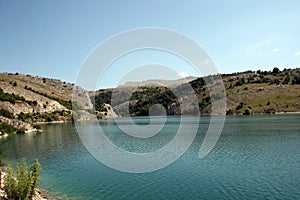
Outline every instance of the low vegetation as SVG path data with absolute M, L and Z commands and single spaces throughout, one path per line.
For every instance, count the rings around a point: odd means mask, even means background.
M 37 187 L 39 182 L 39 175 L 41 171 L 41 167 L 40 164 L 36 158 L 35 162 L 30 166 L 28 166 L 24 157 L 21 161 L 16 164 L 16 166 L 15 171 L 11 165 L 8 166 L 6 170 L 6 175 L 4 179 L 4 190 L 6 195 L 9 200 L 27 200 L 31 199 L 35 196 Z
M 0 125 L 0 131 L 2 134 L 6 133 L 8 134 L 13 133 L 17 130 L 16 129 L 13 125 L 11 125 L 5 122 L 1 122 Z
M 24 89 L 31 91 L 37 94 L 41 95 L 50 99 L 56 101 L 62 105 L 66 107 L 66 108 L 71 110 L 72 108 L 72 104 L 71 100 L 67 101 L 59 98 L 57 97 L 51 96 L 43 92 L 37 91 L 33 89 L 30 87 L 25 86 Z
M 25 98 L 14 94 L 5 93 L 1 87 L 0 89 L 0 101 L 7 101 L 13 104 L 14 104 L 18 101 L 22 101 L 25 102 Z
M 17 119 L 28 123 L 33 124 L 37 122 L 47 122 L 58 121 L 67 119 L 71 120 L 72 118 L 72 116 L 71 111 L 63 110 L 59 111 L 49 112 L 40 113 L 38 112 L 30 113 L 25 113 L 21 112 L 21 113 L 17 115 Z

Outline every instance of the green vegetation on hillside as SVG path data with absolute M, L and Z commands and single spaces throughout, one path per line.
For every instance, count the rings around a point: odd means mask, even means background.
M 6 101 L 11 103 L 14 104 L 18 101 L 24 102 L 32 106 L 37 106 L 37 101 L 33 101 L 27 100 L 23 97 L 18 95 L 16 95 L 13 93 L 11 94 L 3 92 L 3 90 L 4 89 L 0 88 L 0 101 Z
M 25 102 L 25 98 L 14 94 L 11 94 L 3 92 L 3 90 L 4 89 L 0 88 L 0 101 L 7 101 L 13 104 L 17 103 L 15 102 L 17 101 L 21 101 Z
M 37 94 L 41 95 L 50 99 L 56 101 L 62 105 L 66 107 L 66 108 L 71 110 L 72 108 L 72 102 L 70 100 L 68 101 L 52 96 L 45 94 L 47 93 L 40 92 L 35 90 L 30 87 L 25 86 L 24 89 L 31 91 Z
M 60 121 L 62 116 L 65 119 L 70 119 L 72 118 L 71 111 L 62 110 L 60 111 L 49 112 L 41 113 L 37 112 L 33 113 L 25 113 L 21 112 L 21 113 L 17 115 L 17 119 L 32 124 L 38 122 L 47 122 L 56 121 Z
M 0 109 L 0 116 L 7 117 L 5 118 L 14 119 L 15 118 L 13 114 L 10 112 L 4 109 Z
M 0 125 L 0 131 L 2 134 L 5 133 L 9 134 L 10 133 L 14 133 L 16 130 L 17 129 L 13 126 L 7 123 L 3 122 L 1 122 Z
M 226 91 L 227 99 L 227 114 L 239 114 L 248 115 L 258 113 L 294 112 L 300 110 L 300 69 L 285 69 L 282 71 L 275 67 L 272 71 L 250 71 L 228 74 L 221 74 Z M 177 98 L 174 93 L 189 97 L 190 94 L 185 94 L 188 90 L 186 83 L 171 89 L 160 86 L 147 86 L 139 87 L 133 91 L 129 103 L 129 111 L 131 116 L 139 116 L 148 115 L 149 109 L 155 104 L 161 104 L 166 110 L 168 115 L 180 114 L 180 106 Z M 210 94 L 207 88 L 205 80 L 210 80 L 214 78 L 212 75 L 207 77 L 199 78 L 194 80 L 189 83 L 192 88 L 195 92 L 198 98 L 198 104 L 201 113 L 210 114 L 211 99 L 217 100 L 222 97 L 222 91 L 218 94 Z M 116 88 L 113 105 L 117 114 L 124 114 L 119 107 L 127 101 L 130 88 Z M 107 90 L 100 90 L 95 97 L 94 105 L 96 110 L 101 111 L 103 103 L 110 104 L 113 90 L 109 89 Z M 195 105 L 191 105 L 184 110 L 191 110 L 184 114 L 194 113 Z

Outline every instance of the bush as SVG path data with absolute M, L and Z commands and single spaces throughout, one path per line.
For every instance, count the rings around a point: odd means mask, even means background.
M 295 84 L 300 84 L 300 77 L 299 76 L 295 76 L 292 81 L 293 86 Z
M 0 124 L 0 131 L 6 133 L 12 133 L 16 130 L 15 127 L 7 123 L 3 122 L 1 123 Z
M 243 114 L 244 115 L 251 115 L 251 109 L 249 108 L 247 108 Z
M 104 115 L 102 113 L 98 113 L 100 114 L 97 114 L 97 119 L 104 119 Z
M 274 84 L 279 85 L 280 84 L 280 80 L 278 79 L 272 79 L 271 82 L 271 84 Z
M 234 113 L 232 109 L 231 109 L 227 111 L 226 114 L 227 115 L 233 115 Z
M 34 123 L 33 128 L 39 129 L 40 130 L 41 129 L 41 125 L 39 124 L 35 124 Z
M 14 119 L 14 115 L 10 112 L 4 109 L 1 109 L 0 112 L 0 116 L 2 116 L 10 119 Z
M 290 80 L 290 78 L 288 74 L 283 81 L 282 84 L 289 84 Z
M 235 85 L 238 86 L 243 86 L 241 85 L 245 84 L 245 80 L 246 79 L 242 78 L 238 80 Z
M 244 104 L 244 102 L 239 102 L 241 103 L 237 106 L 236 110 L 239 110 L 243 108 Z
M 24 157 L 21 161 L 16 164 L 16 170 L 14 171 L 12 167 L 13 166 L 8 166 L 7 170 L 6 171 L 7 173 L 4 179 L 4 188 L 3 188 L 6 194 L 8 199 L 13 200 L 25 200 L 32 199 L 32 198 L 35 194 L 35 188 L 37 187 L 39 179 L 39 174 L 41 170 L 41 167 L 37 159 L 30 167 L 29 167 L 26 162 L 27 161 Z
M 25 134 L 26 130 L 25 127 L 22 127 L 16 131 L 16 134 Z
M 0 166 L 5 166 L 5 164 L 3 160 L 2 156 L 0 156 Z M 0 178 L 1 180 L 1 176 Z

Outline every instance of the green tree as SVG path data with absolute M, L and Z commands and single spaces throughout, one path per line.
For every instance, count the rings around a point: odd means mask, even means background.
M 275 67 L 274 67 L 272 72 L 274 76 L 275 74 L 275 76 L 280 72 L 279 68 Z

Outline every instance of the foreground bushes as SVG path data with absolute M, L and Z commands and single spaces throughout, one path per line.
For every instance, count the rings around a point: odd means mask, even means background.
M 21 161 L 16 164 L 16 168 L 15 170 L 11 167 L 13 166 L 8 166 L 6 173 L 7 171 L 7 173 L 4 179 L 4 188 L 3 188 L 6 194 L 8 199 L 13 200 L 25 200 L 32 199 L 32 198 L 35 194 L 35 189 L 38 185 L 39 179 L 39 174 L 41 170 L 41 167 L 37 159 L 31 166 L 26 165 L 26 161 L 24 157 Z

